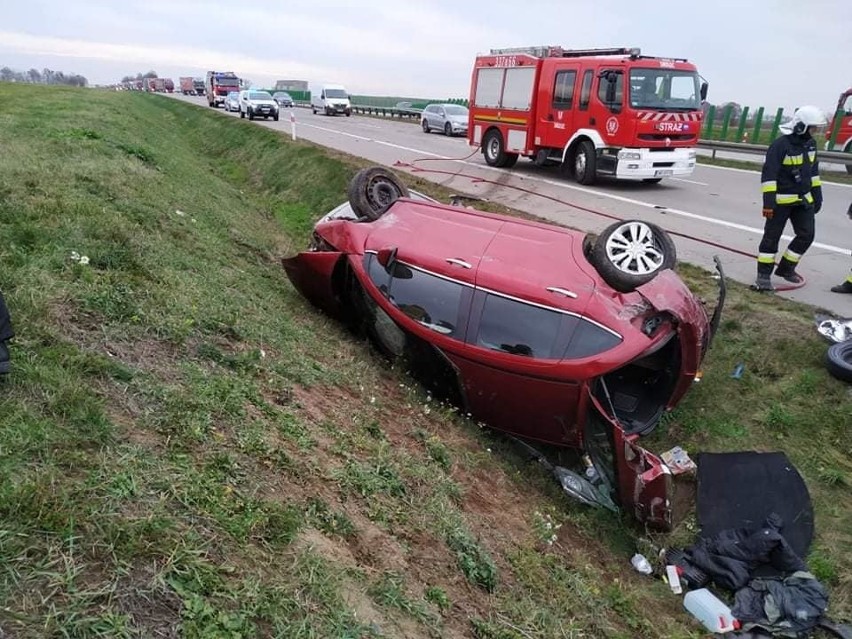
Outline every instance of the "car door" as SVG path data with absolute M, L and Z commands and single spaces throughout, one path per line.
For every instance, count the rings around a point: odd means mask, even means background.
M 579 64 L 554 65 L 546 66 L 543 80 L 540 84 L 539 102 L 542 106 L 538 112 L 541 140 L 539 146 L 558 149 L 564 149 L 574 132 L 574 112 L 576 101 L 576 88 L 579 71 Z
M 570 445 L 579 441 L 576 429 L 580 381 L 567 374 L 561 362 L 582 319 L 583 312 L 595 288 L 593 279 L 580 269 L 573 256 L 575 236 L 557 230 L 508 224 L 495 236 L 479 269 L 467 337 L 470 358 L 460 364 L 469 403 L 475 418 L 503 431 L 559 445 Z
M 589 401 L 584 431 L 583 444 L 601 478 L 623 509 L 631 513 L 639 522 L 660 530 L 670 530 L 672 526 L 672 501 L 674 485 L 671 471 L 659 457 L 636 445 L 637 435 L 627 435 L 610 410 L 606 409 L 591 392 L 583 398 Z

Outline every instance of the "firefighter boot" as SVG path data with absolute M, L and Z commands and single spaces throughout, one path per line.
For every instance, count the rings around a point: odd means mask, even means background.
M 800 275 L 795 272 L 796 264 L 785 258 L 782 258 L 775 270 L 775 275 L 795 284 L 801 284 L 804 280 Z
M 844 282 L 839 285 L 835 286 L 831 288 L 831 292 L 839 293 L 852 294 L 852 275 L 850 275 Z
M 775 290 L 773 285 L 769 274 L 759 273 L 754 285 L 753 284 L 752 288 L 757 291 L 770 291 L 770 292 Z
M 8 373 L 10 368 L 10 357 L 8 347 L 6 341 L 0 341 L 0 375 Z

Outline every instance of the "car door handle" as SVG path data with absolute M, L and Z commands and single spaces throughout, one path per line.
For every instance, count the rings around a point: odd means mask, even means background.
M 579 296 L 577 294 L 571 291 L 558 287 L 547 287 L 546 291 L 553 293 L 560 294 L 573 299 L 575 299 Z
M 455 258 L 446 258 L 446 262 L 463 267 L 467 269 L 473 268 L 471 264 L 461 259 Z

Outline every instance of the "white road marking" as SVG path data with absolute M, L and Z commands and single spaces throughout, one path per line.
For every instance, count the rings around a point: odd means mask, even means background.
M 763 236 L 763 229 L 727 221 L 639 200 L 603 191 L 596 190 L 576 185 L 528 175 L 511 174 L 515 177 L 602 197 L 675 215 L 750 233 L 759 236 Z M 461 164 L 480 169 L 491 170 L 506 174 L 506 170 L 463 160 L 451 158 L 423 150 L 347 133 L 314 125 L 305 125 L 318 129 L 376 143 L 385 146 Z M 847 256 L 852 252 L 850 249 L 818 242 L 814 242 L 811 247 Z M 788 241 L 792 240 L 794 236 L 784 235 L 782 239 Z M 716 168 L 729 168 L 727 167 L 712 167 Z
M 349 137 L 366 141 L 376 141 L 371 138 L 354 134 L 348 133 L 335 129 L 328 128 L 315 125 L 311 124 L 301 123 L 301 126 L 304 126 Z
M 671 177 L 673 178 L 669 178 L 669 179 L 681 182 L 704 186 L 709 186 L 709 184 L 697 181 L 681 178 Z

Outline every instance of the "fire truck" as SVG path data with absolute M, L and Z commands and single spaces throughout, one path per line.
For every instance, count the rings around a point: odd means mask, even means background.
M 592 184 L 602 177 L 657 183 L 665 177 L 690 175 L 694 169 L 702 116 L 701 103 L 706 97 L 708 84 L 702 81 L 694 64 L 682 59 L 642 56 L 639 48 L 622 48 L 571 50 L 556 46 L 494 49 L 476 57 L 471 81 L 468 136 L 469 145 L 480 147 L 489 166 L 509 168 L 523 155 L 539 165 L 559 164 L 581 184 Z
M 840 118 L 841 120 L 838 131 L 833 150 L 847 152 L 852 152 L 852 87 L 840 95 L 835 112 L 834 118 Z M 826 130 L 827 136 L 831 135 L 837 122 L 833 118 Z M 847 164 L 846 169 L 848 173 L 852 174 L 852 165 Z
M 240 79 L 232 72 L 228 72 L 208 71 L 206 76 L 205 87 L 208 103 L 210 107 L 216 107 L 223 104 L 229 92 L 240 90 Z

